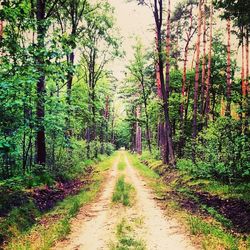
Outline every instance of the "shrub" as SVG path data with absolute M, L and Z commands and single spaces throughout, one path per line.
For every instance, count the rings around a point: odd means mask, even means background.
M 242 127 L 239 121 L 234 120 L 226 117 L 222 117 L 217 119 L 214 123 L 200 133 L 197 139 L 196 148 L 196 166 L 193 166 L 188 162 L 189 168 L 194 169 L 190 172 L 198 171 L 194 175 L 207 178 L 208 177 L 213 177 L 213 178 L 228 182 L 235 181 L 246 181 L 250 180 L 250 138 L 242 133 Z M 187 145 L 185 158 L 191 158 L 191 154 L 190 145 Z

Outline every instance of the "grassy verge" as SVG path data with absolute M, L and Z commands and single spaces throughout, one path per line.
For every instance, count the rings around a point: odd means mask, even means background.
M 121 175 L 117 181 L 114 192 L 112 197 L 112 201 L 115 203 L 120 203 L 125 206 L 131 206 L 132 204 L 134 188 L 133 187 L 131 184 L 125 182 L 125 177 Z
M 250 238 L 248 234 L 234 233 L 232 222 L 212 207 L 202 204 L 200 197 L 198 195 L 200 191 L 218 195 L 222 197 L 240 197 L 244 199 L 248 199 L 245 189 L 240 187 L 233 192 L 230 192 L 231 188 L 230 187 L 217 182 L 201 180 L 196 180 L 190 176 L 177 170 L 171 170 L 169 169 L 162 171 L 163 166 L 160 162 L 147 157 L 139 158 L 138 156 L 129 154 L 129 159 L 135 168 L 137 168 L 140 173 L 154 190 L 165 209 L 168 214 L 178 219 L 193 236 L 192 240 L 204 249 L 229 249 L 233 250 L 236 249 L 243 250 L 250 249 Z M 160 178 L 159 172 L 164 173 Z M 237 193 L 240 189 L 243 193 Z
M 127 153 L 127 156 L 133 167 L 135 167 L 146 180 L 148 184 L 156 193 L 159 199 L 161 199 L 163 194 L 167 191 L 167 188 L 163 183 L 159 174 L 151 168 L 150 168 L 141 162 L 139 158 L 135 155 L 134 155 Z M 156 165 L 159 163 L 155 164 Z
M 98 193 L 100 189 L 101 184 L 105 178 L 103 173 L 111 167 L 113 162 L 116 155 L 114 155 L 104 160 L 95 166 L 95 169 L 91 184 L 86 186 L 76 195 L 65 198 L 62 202 L 58 203 L 54 209 L 40 217 L 38 223 L 28 230 L 21 232 L 14 226 L 10 229 L 13 233 L 14 237 L 10 241 L 9 243 L 5 245 L 4 249 L 23 250 L 36 249 L 43 250 L 50 249 L 56 241 L 63 239 L 70 231 L 70 219 L 75 217 L 81 207 L 95 198 Z
M 146 249 L 145 244 L 142 240 L 137 237 L 136 233 L 137 229 L 141 227 L 142 223 L 142 219 L 141 218 L 137 218 L 133 221 L 129 221 L 124 218 L 123 218 L 116 228 L 116 235 L 117 239 L 116 242 L 111 242 L 110 245 L 110 249 L 113 250 L 126 250 L 131 249 L 142 250 Z

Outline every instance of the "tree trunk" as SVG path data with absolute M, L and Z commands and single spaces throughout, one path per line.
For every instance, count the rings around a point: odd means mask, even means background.
M 205 110 L 206 120 L 205 122 L 207 127 L 209 117 L 210 107 L 210 97 L 211 79 L 211 75 L 212 57 L 212 52 L 213 34 L 213 5 L 211 2 L 210 9 L 210 26 L 209 41 L 209 45 L 208 62 L 208 67 L 206 83 L 206 99 Z
M 206 0 L 204 0 L 203 11 L 203 52 L 202 67 L 202 71 L 201 88 L 201 96 L 200 109 L 200 113 L 203 117 L 204 111 L 203 113 L 204 105 L 204 92 L 205 88 L 206 74 Z M 211 14 L 210 15 L 211 17 Z M 211 29 L 211 26 L 210 27 Z
M 201 10 L 202 4 L 202 0 L 200 0 L 199 5 L 199 11 L 198 30 L 196 48 L 197 53 L 196 56 L 195 78 L 194 87 L 194 98 L 193 117 L 193 132 L 192 136 L 194 141 L 193 144 L 193 152 L 192 159 L 193 157 L 193 162 L 195 162 L 195 146 L 196 146 L 195 142 L 197 135 L 197 116 L 198 102 L 198 98 L 199 80 L 199 72 L 200 54 L 200 43 L 201 31 L 202 17 Z
M 228 36 L 227 43 L 227 71 L 226 69 L 227 77 L 227 89 L 226 93 L 227 103 L 225 115 L 228 116 L 232 115 L 231 114 L 231 22 L 230 18 L 228 18 L 227 23 L 227 32 Z
M 246 92 L 245 77 L 245 57 L 244 53 L 245 53 L 244 37 L 242 37 L 242 47 L 241 45 L 242 51 L 242 60 L 241 75 L 242 90 L 242 94 L 243 100 L 246 96 Z M 242 32 L 243 34 L 243 31 Z
M 142 74 L 141 83 L 143 95 L 143 100 L 145 112 L 146 122 L 146 138 L 148 146 L 149 151 L 150 153 L 152 152 L 151 143 L 150 135 L 149 122 L 149 117 L 147 107 L 147 99 L 145 89 L 144 82 L 144 78 Z
M 66 118 L 66 124 L 68 131 L 67 136 L 71 137 L 72 135 L 72 131 L 70 122 L 71 112 L 71 95 L 73 79 L 73 75 L 74 75 L 71 67 L 75 66 L 74 65 L 74 58 L 75 56 L 73 51 L 68 55 L 67 56 L 67 62 L 70 69 L 68 72 L 67 79 L 67 94 L 66 101 L 68 105 L 68 114 Z
M 167 24 L 166 43 L 166 90 L 166 94 L 163 107 L 164 107 L 165 118 L 166 128 L 166 134 L 167 140 L 169 161 L 170 165 L 175 165 L 175 159 L 173 147 L 172 137 L 172 133 L 170 121 L 169 116 L 169 105 L 170 85 L 170 34 L 171 36 L 170 23 L 171 5 L 170 0 L 168 0 L 168 9 Z
M 249 95 L 249 32 L 247 28 L 246 35 L 246 46 L 245 44 L 246 50 L 246 83 L 245 81 L 247 95 Z
M 249 32 L 247 28 L 246 35 L 246 47 L 245 45 L 246 49 L 246 78 L 245 82 L 246 88 L 246 95 L 247 93 L 246 100 L 246 104 L 247 108 L 246 115 L 246 128 L 248 128 L 249 120 L 248 122 L 250 109 L 249 103 L 250 105 L 249 100 Z
M 37 123 L 36 146 L 36 163 L 40 165 L 45 165 L 46 161 L 46 155 L 45 132 L 44 122 L 45 110 L 45 96 L 46 92 L 45 87 L 45 77 L 44 66 L 45 62 L 43 53 L 40 53 L 37 59 L 37 69 L 40 75 L 37 84 L 37 109 L 36 113 L 37 119 Z M 45 16 L 46 2 L 43 0 L 37 0 L 37 10 L 36 14 L 37 22 L 37 44 L 39 50 L 45 50 L 45 37 L 46 33 L 45 22 Z
M 192 34 L 191 34 L 193 26 L 193 7 L 191 7 L 190 14 L 190 23 L 189 30 L 187 36 L 187 40 L 184 51 L 184 64 L 183 68 L 182 85 L 181 101 L 180 110 L 180 127 L 181 133 L 179 145 L 179 155 L 181 156 L 183 155 L 182 150 L 184 146 L 185 142 L 184 132 L 185 128 L 184 109 L 186 101 L 187 102 L 186 98 L 187 98 L 186 82 L 187 72 L 187 65 L 188 57 L 189 45 L 191 40 Z
M 4 21 L 0 20 L 0 42 L 2 40 L 3 36 L 3 22 Z
M 245 52 L 244 35 L 244 29 L 242 26 L 242 47 L 241 45 L 242 51 L 242 61 L 241 74 L 242 92 L 242 114 L 241 112 L 242 128 L 243 132 L 245 131 L 245 127 L 246 109 L 246 93 L 247 95 L 245 80 Z
M 136 146 L 135 146 L 137 154 L 141 154 L 142 152 L 142 137 L 141 128 L 139 122 L 141 111 L 141 110 L 140 106 L 137 106 L 136 109 L 136 132 L 135 137 L 136 135 L 135 143 L 136 141 Z
M 171 165 L 175 165 L 175 160 L 173 148 L 171 130 L 171 126 L 169 118 L 169 110 L 168 103 L 170 88 L 169 84 L 170 78 L 170 71 L 169 73 L 170 67 L 170 0 L 168 2 L 168 10 L 167 25 L 167 29 L 166 36 L 167 34 L 166 43 L 167 60 L 166 67 L 166 86 L 164 80 L 164 68 L 163 51 L 162 27 L 162 23 L 163 7 L 162 0 L 154 0 L 154 15 L 157 33 L 157 51 L 159 71 L 160 87 L 163 103 L 163 108 L 165 121 L 166 135 L 166 142 L 164 146 L 166 149 L 166 156 L 163 155 L 163 161 Z

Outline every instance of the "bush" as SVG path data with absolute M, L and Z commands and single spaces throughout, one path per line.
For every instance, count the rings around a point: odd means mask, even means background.
M 96 162 L 101 160 L 100 156 L 102 149 L 101 151 L 102 145 L 104 150 L 104 154 L 110 155 L 115 151 L 114 146 L 110 143 L 104 143 L 103 145 L 98 141 L 91 141 L 89 144 L 89 159 L 87 153 L 88 147 L 87 143 L 84 139 L 80 141 L 75 139 L 71 139 L 70 148 L 61 148 L 57 153 L 56 165 L 54 168 L 54 173 L 55 177 L 64 180 L 72 179 L 76 178 L 83 173 L 86 167 Z
M 56 164 L 53 169 L 54 174 L 57 179 L 63 180 L 67 180 L 75 178 L 80 174 L 83 173 L 86 166 L 85 161 L 87 158 L 87 144 L 85 140 L 80 141 L 73 139 L 71 141 L 70 148 L 59 148 L 61 149 L 57 152 L 56 163 Z
M 189 168 L 189 171 L 196 176 L 208 178 L 213 177 L 213 178 L 228 182 L 235 181 L 246 181 L 250 180 L 250 138 L 242 133 L 242 127 L 239 121 L 234 120 L 226 117 L 219 118 L 206 129 L 199 134 L 196 145 L 196 165 L 194 166 L 189 162 L 180 162 L 178 163 L 180 167 L 185 169 Z M 191 159 L 191 154 L 190 145 L 187 145 L 186 150 L 186 157 Z M 182 166 L 186 164 L 186 167 Z
M 109 157 L 115 150 L 115 148 L 113 144 L 109 143 L 105 143 L 104 146 L 104 153 L 108 155 Z

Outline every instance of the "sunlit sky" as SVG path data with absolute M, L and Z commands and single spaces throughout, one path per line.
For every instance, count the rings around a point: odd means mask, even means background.
M 135 38 L 140 37 L 146 46 L 150 44 L 153 40 L 152 25 L 153 23 L 152 14 L 149 8 L 139 5 L 134 1 L 129 2 L 125 0 L 108 0 L 115 9 L 115 13 L 116 23 L 121 36 L 122 36 L 122 48 L 126 53 L 124 58 L 116 60 L 111 66 L 114 73 L 116 77 L 120 80 L 123 78 L 125 66 L 131 60 L 133 56 L 133 46 L 135 43 Z

